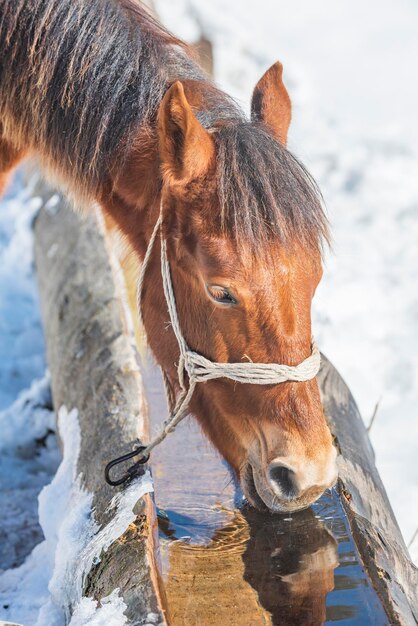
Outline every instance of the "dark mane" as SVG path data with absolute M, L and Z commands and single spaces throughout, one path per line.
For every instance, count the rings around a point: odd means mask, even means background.
M 177 37 L 166 28 L 162 24 L 156 20 L 146 7 L 138 0 L 116 0 L 116 4 L 119 4 L 121 8 L 125 10 L 140 26 L 143 33 L 147 32 L 151 36 L 160 38 L 164 42 L 168 44 L 173 44 L 178 46 L 186 51 L 190 54 L 191 52 L 190 47 L 182 40 Z
M 42 157 L 44 164 L 66 180 L 71 177 L 79 194 L 92 196 L 111 173 L 116 178 L 122 172 L 126 155 L 140 128 L 155 134 L 155 121 L 158 107 L 168 87 L 177 79 L 197 82 L 204 95 L 204 106 L 196 114 L 203 126 L 213 129 L 217 145 L 219 194 L 222 210 L 221 226 L 235 236 L 256 241 L 270 233 L 278 235 L 284 242 L 295 236 L 306 244 L 319 244 L 322 238 L 327 239 L 327 223 L 315 184 L 297 160 L 259 125 L 249 123 L 234 102 L 212 84 L 193 59 L 187 46 L 159 24 L 137 0 L 0 0 L 0 41 L 3 47 L 0 56 L 0 118 L 4 128 L 18 145 L 32 146 Z
M 304 245 L 321 249 L 323 241 L 329 243 L 329 234 L 328 221 L 324 212 L 322 197 L 314 180 L 299 161 L 283 146 L 273 139 L 271 135 L 260 125 L 247 122 L 242 122 L 235 125 L 223 126 L 216 132 L 217 149 L 218 192 L 220 196 L 222 211 L 222 227 L 232 233 L 237 238 L 252 242 L 256 244 L 267 237 L 276 236 L 285 244 L 296 239 Z
M 126 151 L 139 126 L 150 123 L 168 86 L 177 78 L 206 79 L 205 75 L 189 55 L 187 46 L 154 20 L 143 6 L 134 0 L 2 0 L 0 4 L 0 79 L 1 83 L 0 116 L 6 128 L 12 126 L 12 137 L 23 145 L 36 146 L 42 157 L 64 173 L 70 172 L 81 191 L 92 194 L 117 160 L 118 152 Z

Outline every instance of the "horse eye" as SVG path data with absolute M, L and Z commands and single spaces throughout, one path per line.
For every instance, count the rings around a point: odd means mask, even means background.
M 226 288 L 218 285 L 207 285 L 207 289 L 208 293 L 212 299 L 219 303 L 233 305 L 237 304 L 237 301 Z

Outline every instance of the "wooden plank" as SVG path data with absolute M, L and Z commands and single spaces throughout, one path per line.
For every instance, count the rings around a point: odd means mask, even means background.
M 360 556 L 371 581 L 381 599 L 386 611 L 391 619 L 391 624 L 414 624 L 418 622 L 418 571 L 411 561 L 384 487 L 374 462 L 374 453 L 365 427 L 351 392 L 333 365 L 323 356 L 319 379 L 324 409 L 340 453 L 339 460 L 339 483 L 338 488 Z
M 104 482 L 104 467 L 109 460 L 131 449 L 137 439 L 146 440 L 148 436 L 148 420 L 131 328 L 123 298 L 120 269 L 111 249 L 98 211 L 92 210 L 86 219 L 81 219 L 61 197 L 56 196 L 56 202 L 47 202 L 54 193 L 46 184 L 39 184 L 35 193 L 43 198 L 43 205 L 35 224 L 35 249 L 41 307 L 44 326 L 54 405 L 57 410 L 63 405 L 69 409 L 78 408 L 81 436 L 81 446 L 77 465 L 83 488 L 93 494 L 93 510 L 96 523 L 102 529 L 111 523 L 117 509 L 109 507 L 117 491 Z M 92 566 L 85 580 L 83 595 L 99 600 L 118 588 L 128 608 L 126 612 L 131 624 L 143 624 L 150 613 L 158 617 L 157 623 L 165 623 L 161 605 L 160 585 L 154 547 L 155 511 L 150 494 L 146 494 L 134 507 L 136 518 L 102 555 L 99 563 Z

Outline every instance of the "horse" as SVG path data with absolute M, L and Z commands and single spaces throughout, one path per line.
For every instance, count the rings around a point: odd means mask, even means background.
M 310 175 L 286 147 L 292 105 L 283 80 L 282 65 L 277 61 L 261 78 L 253 91 L 250 117 L 201 70 L 188 46 L 165 29 L 135 0 L 0 0 L 0 184 L 4 187 L 13 168 L 28 154 L 37 158 L 44 172 L 70 194 L 78 207 L 95 201 L 118 227 L 140 259 L 144 258 L 162 205 L 164 212 L 163 232 L 166 239 L 179 322 L 188 345 L 212 362 L 231 363 L 241 362 L 298 364 L 311 354 L 311 302 L 322 275 L 322 255 L 329 238 L 329 228 L 319 190 Z M 225 377 L 196 386 L 189 408 L 210 440 L 232 467 L 247 499 L 254 507 L 282 513 L 306 508 L 335 483 L 337 476 L 336 450 L 324 415 L 317 380 L 266 385 L 238 384 Z M 178 389 L 179 348 L 169 321 L 159 262 L 160 241 L 155 241 L 142 291 L 142 317 L 150 347 L 173 390 Z

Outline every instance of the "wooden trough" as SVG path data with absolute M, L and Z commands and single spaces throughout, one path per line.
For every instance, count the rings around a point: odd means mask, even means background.
M 42 198 L 43 204 L 35 223 L 35 254 L 40 298 L 54 406 L 57 411 L 63 406 L 78 410 L 81 435 L 81 443 L 77 469 L 84 489 L 93 494 L 92 506 L 96 523 L 102 529 L 111 523 L 117 511 L 112 505 L 112 499 L 117 492 L 104 481 L 104 467 L 108 461 L 132 448 L 137 439 L 146 440 L 148 436 L 148 423 L 141 378 L 136 358 L 131 322 L 124 298 L 123 278 L 117 261 L 111 249 L 104 225 L 98 213 L 93 209 L 85 220 L 78 217 L 61 197 L 56 195 L 48 186 L 40 183 L 34 193 Z M 145 624 L 148 615 L 159 616 L 152 623 L 164 624 L 154 546 L 155 511 L 151 496 L 148 492 L 134 507 L 135 519 L 101 556 L 99 564 L 93 564 L 84 581 L 83 595 L 100 600 L 118 588 L 128 608 L 126 612 L 130 624 Z
M 149 428 L 142 384 L 122 273 L 98 208 L 83 220 L 71 210 L 65 200 L 45 184 L 38 184 L 35 194 L 42 197 L 43 205 L 35 222 L 36 262 L 54 405 L 57 410 L 62 406 L 78 409 L 81 434 L 81 446 L 78 465 L 83 487 L 93 494 L 93 515 L 100 529 L 111 523 L 116 511 L 110 506 L 116 491 L 105 483 L 103 475 L 104 465 L 112 458 L 130 449 L 137 438 L 147 440 Z M 319 377 L 324 407 L 340 454 L 340 478 L 338 488 L 342 515 L 349 528 L 368 580 L 376 595 L 385 618 L 376 616 L 375 624 L 416 624 L 418 616 L 418 576 L 409 556 L 375 465 L 373 451 L 357 408 L 349 390 L 331 363 L 324 358 Z M 192 622 L 170 620 L 157 557 L 156 512 L 153 497 L 148 492 L 134 506 L 135 518 L 103 553 L 98 563 L 93 563 L 83 582 L 83 594 L 99 601 L 117 588 L 124 600 L 129 624 L 165 624 L 195 626 Z M 258 559 L 257 553 L 247 549 L 245 559 Z M 268 524 L 261 527 L 265 539 L 269 532 Z M 271 624 L 285 623 L 275 620 L 272 610 Z M 262 604 L 264 596 L 259 588 L 258 594 Z M 214 611 L 213 625 L 219 624 Z

